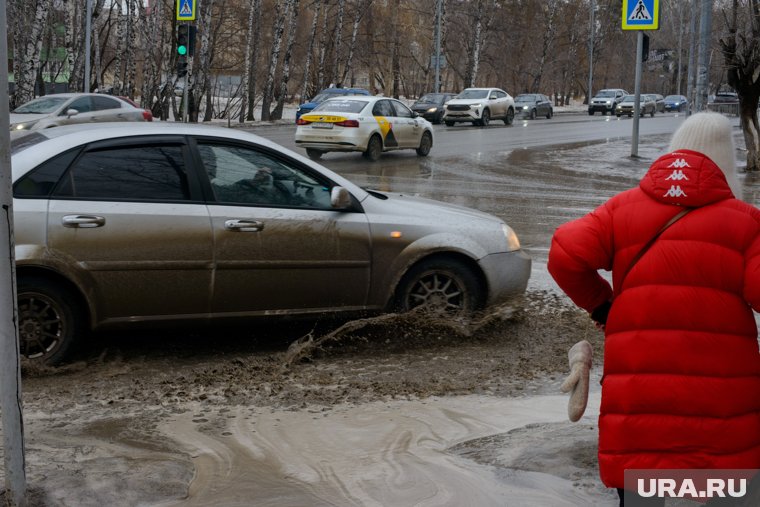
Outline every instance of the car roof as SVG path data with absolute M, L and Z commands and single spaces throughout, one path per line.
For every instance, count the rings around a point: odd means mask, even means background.
M 188 135 L 223 138 L 251 142 L 263 147 L 286 153 L 290 157 L 301 161 L 308 165 L 314 165 L 313 161 L 274 142 L 249 132 L 237 129 L 217 126 L 170 122 L 105 122 L 101 123 L 85 123 L 61 126 L 45 130 L 11 132 L 11 142 L 17 137 L 37 135 L 47 138 L 34 145 L 34 149 L 26 149 L 13 155 L 15 161 L 12 165 L 13 179 L 18 178 L 26 168 L 33 167 L 51 157 L 50 153 L 62 153 L 67 149 L 95 142 L 113 139 L 146 136 L 175 135 Z M 337 183 L 350 189 L 360 201 L 366 196 L 366 192 L 352 182 L 324 167 L 322 169 Z M 23 159 L 23 164 L 15 164 L 16 158 Z

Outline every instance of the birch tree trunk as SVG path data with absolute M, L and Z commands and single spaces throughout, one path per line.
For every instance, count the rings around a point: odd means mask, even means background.
M 346 62 L 340 81 L 345 83 L 348 74 L 353 72 L 353 60 L 360 23 L 365 13 L 371 8 L 372 0 L 366 0 L 357 2 L 354 18 L 351 38 L 348 55 Z M 353 87 L 353 78 L 351 81 L 351 87 Z
M 210 75 L 209 70 L 211 65 L 212 51 L 212 16 L 211 16 L 214 0 L 208 0 L 201 6 L 202 12 L 200 18 L 200 23 L 198 29 L 200 33 L 200 45 L 198 57 L 193 63 L 198 63 L 198 65 L 193 65 L 192 72 L 188 74 L 192 83 L 190 88 L 192 99 L 190 102 L 188 111 L 189 115 L 189 121 L 196 122 L 198 121 L 201 100 L 206 94 L 209 89 L 210 83 Z M 210 101 L 207 96 L 207 103 L 210 109 Z M 203 120 L 207 122 L 205 114 Z
M 126 23 L 127 35 L 125 71 L 125 87 L 124 94 L 131 99 L 134 99 L 135 87 L 136 65 L 137 37 L 139 22 L 139 17 L 137 14 L 136 0 L 126 0 L 127 4 L 127 15 Z
M 116 37 L 117 45 L 120 46 L 125 43 L 126 35 L 126 31 L 125 27 L 126 21 L 122 13 L 122 0 L 114 0 L 114 5 L 116 9 Z M 113 84 L 112 86 L 114 95 L 122 95 L 122 51 L 116 51 L 114 61 Z
M 309 82 L 311 65 L 315 43 L 318 20 L 323 9 L 323 0 L 315 0 L 316 10 L 313 17 L 310 32 L 308 43 L 308 47 L 306 52 L 303 75 L 303 82 L 300 93 L 300 101 L 303 102 L 309 97 L 311 97 L 313 89 Z
M 269 119 L 278 120 L 282 118 L 282 114 L 284 103 L 288 93 L 288 85 L 290 74 L 290 62 L 296 34 L 299 0 L 288 0 L 289 5 L 288 26 L 288 39 L 286 45 L 286 49 L 283 62 L 283 67 L 280 86 L 280 90 L 276 106 Z
M 40 55 L 42 44 L 42 34 L 46 24 L 50 6 L 49 0 L 37 0 L 34 16 L 29 26 L 19 28 L 29 34 L 26 39 L 22 56 L 16 51 L 17 58 L 19 55 L 22 60 L 19 65 L 18 73 L 15 74 L 16 86 L 14 97 L 14 103 L 18 105 L 31 100 L 35 95 L 35 80 L 37 76 L 40 63 Z
M 264 121 L 270 121 L 270 107 L 273 93 L 275 74 L 279 60 L 279 56 L 284 28 L 285 16 L 287 12 L 282 12 L 280 1 L 276 5 L 275 17 L 276 21 L 273 29 L 272 46 L 270 57 L 268 74 L 262 99 L 261 119 Z M 286 0 L 285 9 L 287 11 L 291 0 Z
M 67 0 L 65 3 L 65 17 L 66 21 L 64 29 L 64 42 L 66 50 L 66 54 L 67 68 L 69 72 L 69 91 L 74 92 L 78 92 L 82 91 L 83 83 L 80 66 L 82 45 L 78 43 L 81 33 L 82 19 L 81 10 L 79 7 L 79 3 L 73 0 Z
M 161 4 L 156 4 L 148 11 L 143 7 L 141 3 L 138 3 L 139 13 L 140 17 L 145 20 L 142 24 L 142 38 L 145 42 L 142 72 L 143 76 L 141 91 L 141 107 L 152 110 L 154 105 L 153 98 L 160 95 L 160 88 L 159 90 L 160 79 L 158 67 L 162 45 L 160 41 L 159 28 L 162 17 L 162 9 Z
M 342 35 L 343 21 L 345 10 L 345 0 L 338 0 L 338 8 L 336 18 L 336 22 L 334 38 L 333 65 L 332 64 L 331 78 L 336 85 L 336 87 L 342 87 L 339 77 L 340 76 L 339 69 L 342 40 Z
M 393 7 L 393 29 L 392 27 L 393 35 L 392 58 L 391 66 L 392 84 L 392 95 L 395 99 L 399 97 L 400 64 L 400 42 L 398 26 L 399 24 L 400 0 L 394 0 Z
M 248 13 L 247 28 L 245 36 L 244 49 L 244 64 L 243 75 L 241 85 L 242 90 L 241 97 L 241 103 L 239 117 L 239 123 L 244 123 L 248 104 L 248 92 L 252 75 L 252 65 L 251 61 L 252 51 L 252 44 L 254 20 L 254 1 L 250 0 L 248 4 L 249 9 Z
M 474 87 L 476 81 L 479 67 L 481 46 L 482 28 L 482 20 L 484 9 L 484 4 L 483 0 L 478 0 L 471 27 L 471 33 L 472 35 L 470 49 L 468 56 L 467 68 L 464 80 L 464 87 Z
M 253 32 L 250 64 L 249 69 L 250 77 L 247 90 L 248 106 L 247 118 L 250 122 L 254 120 L 254 110 L 256 95 L 256 77 L 255 70 L 258 59 L 261 27 L 261 0 L 253 0 L 252 6 L 253 12 L 253 23 L 255 24 L 250 25 Z
M 556 19 L 559 2 L 558 0 L 548 0 L 545 6 L 547 10 L 545 16 L 546 25 L 542 41 L 542 49 L 537 63 L 533 81 L 531 91 L 536 92 L 540 89 L 541 83 L 543 76 L 545 65 L 555 41 L 557 28 Z
M 319 52 L 319 56 L 317 72 L 317 89 L 320 90 L 326 87 L 325 72 L 325 64 L 327 44 L 327 33 L 328 17 L 327 7 L 325 7 L 325 11 L 323 19 L 322 28 L 320 33 Z

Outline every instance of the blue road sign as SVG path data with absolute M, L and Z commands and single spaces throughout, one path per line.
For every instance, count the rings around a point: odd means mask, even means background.
M 657 30 L 659 27 L 659 0 L 623 0 L 622 17 L 622 28 L 625 30 Z
M 192 21 L 196 19 L 196 0 L 177 0 L 176 7 L 176 19 L 179 21 Z

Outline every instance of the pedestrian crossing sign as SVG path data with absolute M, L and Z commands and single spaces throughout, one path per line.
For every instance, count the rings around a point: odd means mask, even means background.
M 657 30 L 659 27 L 659 0 L 623 0 L 622 17 L 622 28 L 625 30 Z
M 179 21 L 192 21 L 196 19 L 196 6 L 197 0 L 177 0 L 176 7 L 176 19 Z

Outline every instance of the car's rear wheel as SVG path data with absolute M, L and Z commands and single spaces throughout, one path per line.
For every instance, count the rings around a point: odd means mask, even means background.
M 396 292 L 396 309 L 403 312 L 413 310 L 417 308 L 437 314 L 444 314 L 452 316 L 461 316 L 478 310 L 482 307 L 484 298 L 482 285 L 472 269 L 459 260 L 444 258 L 425 259 L 413 267 L 403 278 Z
M 588 111 L 588 113 L 591 117 L 592 116 L 594 115 L 594 111 Z
M 512 125 L 512 124 L 514 120 L 514 109 L 510 107 L 507 111 L 506 115 L 503 121 L 505 125 Z
M 655 110 L 653 109 L 650 113 L 650 117 L 654 117 L 655 115 Z
M 322 156 L 324 152 L 323 151 L 311 148 L 307 148 L 306 151 L 308 157 L 314 160 L 319 160 Z
M 553 110 L 554 109 L 550 108 L 546 116 L 547 119 L 551 119 L 553 116 Z
M 489 109 L 484 109 L 480 122 L 481 127 L 482 126 L 488 126 L 490 121 L 490 113 Z
M 428 132 L 424 132 L 421 138 L 419 147 L 415 150 L 418 156 L 427 156 L 432 148 L 432 135 Z
M 37 276 L 20 276 L 17 283 L 18 317 L 18 324 L 21 356 L 50 365 L 58 364 L 65 360 L 72 351 L 84 332 L 83 324 L 85 320 L 78 296 L 65 286 Z
M 366 151 L 363 153 L 365 157 L 371 161 L 377 161 L 381 157 L 383 148 L 381 138 L 376 134 L 370 138 L 368 143 Z

